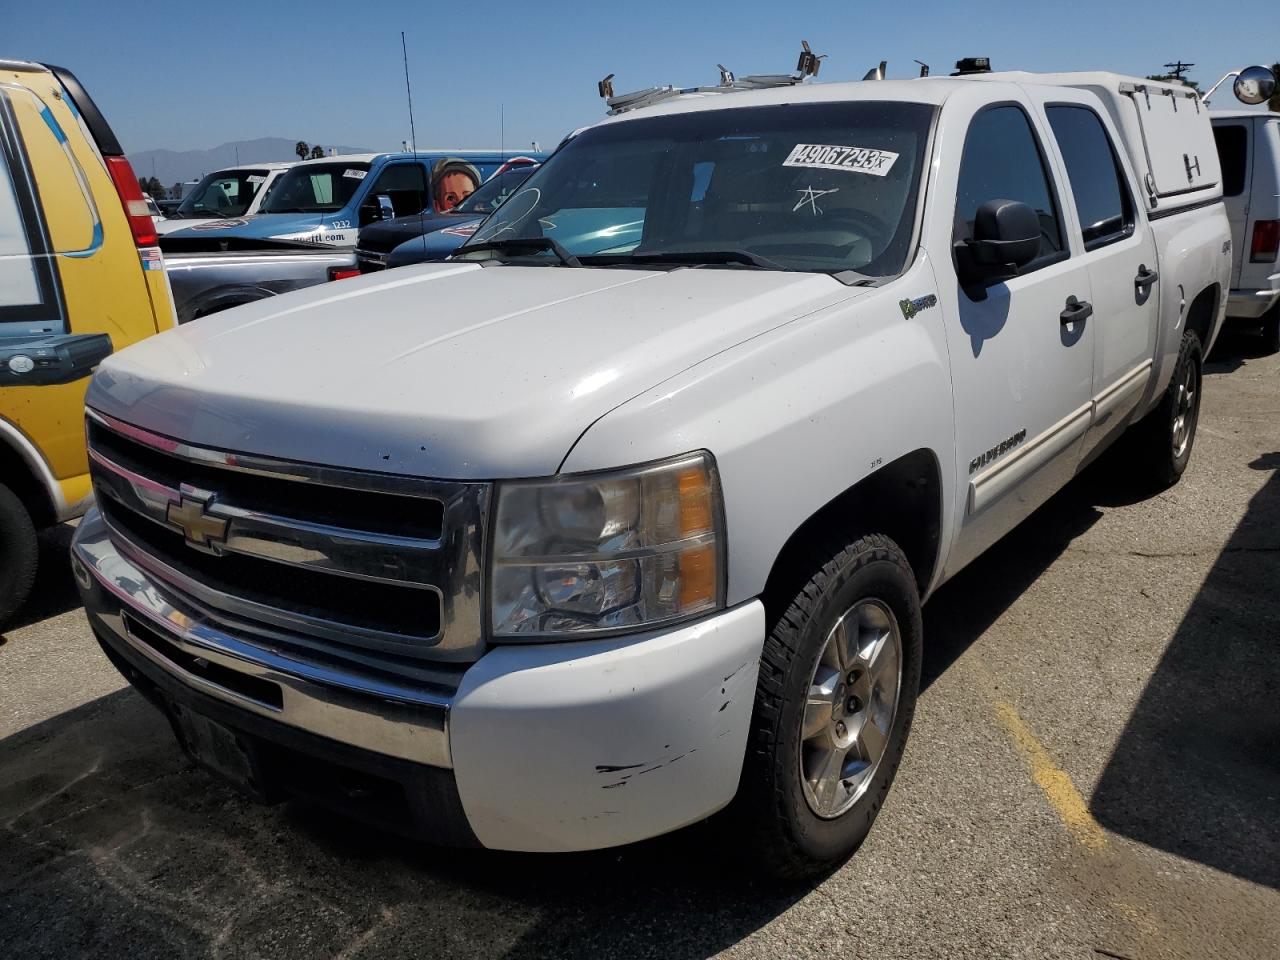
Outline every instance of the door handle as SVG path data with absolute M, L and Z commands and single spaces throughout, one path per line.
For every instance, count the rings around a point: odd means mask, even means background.
M 1079 301 L 1074 295 L 1067 298 L 1066 306 L 1060 314 L 1061 325 L 1065 326 L 1086 320 L 1093 315 L 1093 305 L 1087 301 Z
M 1159 280 L 1159 273 L 1155 270 L 1150 270 L 1142 263 L 1134 280 L 1135 286 L 1140 290 L 1147 288 L 1151 286 Z

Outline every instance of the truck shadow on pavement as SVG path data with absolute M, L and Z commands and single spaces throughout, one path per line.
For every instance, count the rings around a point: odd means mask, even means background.
M 0 740 L 0 921 L 0 937 L 12 955 L 255 956 L 420 955 L 426 943 L 436 955 L 464 957 L 705 957 L 738 943 L 814 892 L 817 882 L 778 888 L 749 878 L 733 855 L 735 840 L 714 823 L 617 850 L 575 855 L 541 856 L 428 848 L 301 805 L 259 807 L 187 763 L 154 708 L 127 688 Z M 1101 514 L 1087 476 L 1060 494 L 929 603 L 925 685 L 933 681 Z
M 650 956 L 673 960 L 706 956 L 738 943 L 814 892 L 816 882 L 781 889 L 750 880 L 731 856 L 734 839 L 707 825 L 622 849 L 581 855 L 539 856 L 429 848 L 299 805 L 259 807 L 187 763 L 152 706 L 127 688 L 0 740 L 0 939 L 11 956 L 270 957 L 356 956 L 557 957 Z M 1273 830 L 1280 797 L 1280 649 L 1280 540 L 1280 480 L 1273 477 L 1252 503 L 1178 630 L 1131 718 L 1091 800 L 1092 812 L 1109 830 L 1273 887 L 1280 886 L 1280 837 Z M 927 646 L 921 685 L 926 689 L 1102 515 L 1099 506 L 1136 500 L 1145 492 L 1117 490 L 1106 462 L 1090 469 L 939 592 L 925 608 Z M 28 623 L 76 605 L 66 561 L 48 564 L 54 583 L 22 617 Z M 1256 460 L 1257 469 L 1277 469 L 1280 454 Z M 65 557 L 65 543 L 54 543 L 48 552 Z
M 1104 770 L 1090 802 L 1091 812 L 1104 827 L 1142 843 L 1280 890 L 1280 638 L 1280 474 L 1272 473 L 1222 550 L 1155 669 Z M 1280 469 L 1280 452 L 1257 457 L 1250 467 L 1270 471 Z
M 290 804 L 263 808 L 187 763 L 155 709 L 133 690 L 125 688 L 0 741 L 0 940 L 7 956 L 252 957 L 416 956 L 485 957 L 705 957 L 737 943 L 810 892 L 812 885 L 778 889 L 742 878 L 725 841 L 705 826 L 623 849 L 590 854 L 541 856 L 433 848 L 373 830 L 321 810 Z

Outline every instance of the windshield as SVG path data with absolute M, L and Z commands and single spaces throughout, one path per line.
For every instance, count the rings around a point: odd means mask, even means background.
M 371 164 L 364 162 L 339 162 L 330 163 L 314 163 L 302 164 L 289 170 L 278 179 L 260 208 L 261 213 L 311 213 L 336 212 L 346 207 L 368 173 Z
M 459 214 L 487 215 L 497 209 L 532 173 L 536 169 L 536 165 L 526 165 L 508 171 L 491 178 L 454 208 L 451 212 Z
M 181 201 L 174 216 L 186 218 L 215 217 L 233 217 L 243 215 L 269 174 L 266 169 L 220 171 L 207 175 Z
M 662 260 L 696 263 L 698 251 L 722 254 L 702 261 L 804 271 L 855 272 L 873 277 L 901 273 L 909 254 L 925 147 L 934 110 L 930 105 L 895 102 L 845 102 L 720 109 L 606 123 L 586 131 L 565 146 L 483 224 L 459 255 L 480 244 L 500 244 L 489 256 L 567 262 L 586 266 Z

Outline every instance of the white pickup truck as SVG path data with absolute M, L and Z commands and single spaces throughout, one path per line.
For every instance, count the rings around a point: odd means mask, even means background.
M 762 870 L 796 876 L 848 855 L 864 838 L 894 779 L 914 712 L 922 655 L 921 602 L 1032 511 L 1114 440 L 1133 444 L 1154 481 L 1175 482 L 1190 458 L 1199 407 L 1202 359 L 1222 323 L 1232 247 L 1208 113 L 1187 89 L 1107 74 L 987 75 L 818 85 L 758 77 L 690 91 L 657 89 L 573 137 L 488 220 L 453 260 L 307 290 L 215 315 L 128 348 L 102 364 L 88 393 L 88 439 L 98 505 L 77 528 L 72 562 L 94 630 L 112 661 L 163 708 L 190 755 L 261 796 L 303 795 L 439 842 L 535 852 L 602 848 L 669 832 L 723 810 Z

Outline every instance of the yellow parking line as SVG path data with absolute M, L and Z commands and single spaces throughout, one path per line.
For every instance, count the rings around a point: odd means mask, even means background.
M 1033 777 L 1049 802 L 1076 840 L 1092 849 L 1100 849 L 1106 845 L 1106 835 L 1101 827 L 1089 812 L 1086 802 L 1068 776 L 1053 760 L 1048 752 L 1026 725 L 1013 706 L 1006 701 L 997 699 L 993 702 L 996 716 L 1031 769 Z

